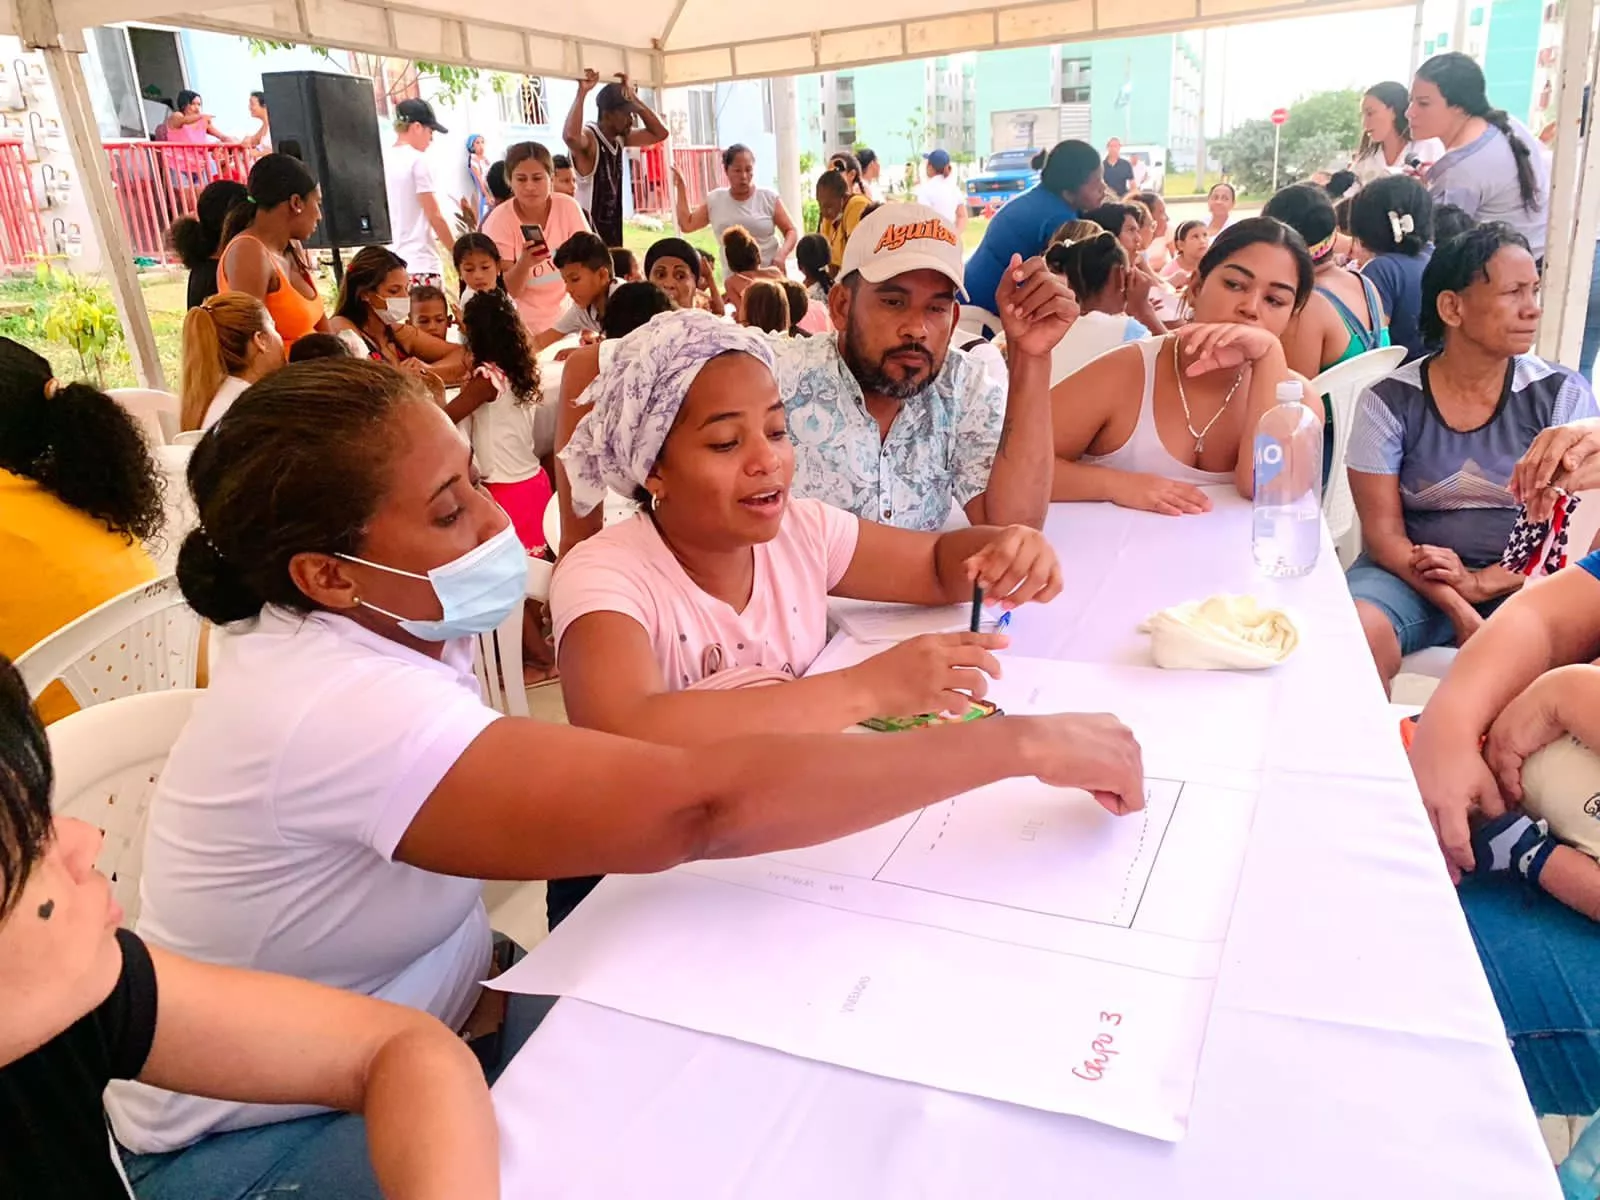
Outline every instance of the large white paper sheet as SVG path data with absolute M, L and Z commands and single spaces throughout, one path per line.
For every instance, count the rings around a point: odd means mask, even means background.
M 1006 662 L 1002 706 L 1019 713 L 1071 707 L 1122 712 L 1146 746 L 1146 762 L 1206 759 L 1189 777 L 1149 773 L 1145 810 L 1117 819 L 1084 792 L 1019 779 L 997 783 L 825 845 L 732 861 L 694 863 L 660 876 L 609 878 L 554 934 L 495 985 L 518 992 L 569 995 L 619 1010 L 886 1076 L 1092 1119 L 1171 1141 L 1183 1135 L 1221 953 L 1252 819 L 1262 754 L 1259 731 L 1274 691 L 1260 681 L 1013 659 Z

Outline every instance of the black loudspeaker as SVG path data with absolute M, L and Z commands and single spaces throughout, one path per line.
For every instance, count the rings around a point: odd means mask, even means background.
M 318 249 L 389 244 L 391 236 L 384 167 L 375 99 L 370 78 L 312 71 L 266 72 L 262 77 L 271 126 L 273 151 L 293 155 L 307 164 L 321 185 L 322 220 L 306 246 Z

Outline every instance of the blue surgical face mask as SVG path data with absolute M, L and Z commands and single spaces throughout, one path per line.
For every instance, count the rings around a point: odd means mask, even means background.
M 460 557 L 422 575 L 347 555 L 337 555 L 348 561 L 416 579 L 429 581 L 440 603 L 442 616 L 438 621 L 404 618 L 367 602 L 362 605 L 394 620 L 402 630 L 423 641 L 440 642 L 491 631 L 502 625 L 525 600 L 528 556 L 510 522 L 498 533 Z

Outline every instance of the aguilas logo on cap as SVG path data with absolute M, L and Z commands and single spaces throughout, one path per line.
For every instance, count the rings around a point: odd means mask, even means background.
M 896 225 L 892 224 L 885 228 L 873 250 L 874 254 L 884 251 L 897 251 L 910 241 L 920 239 L 933 239 L 953 246 L 958 244 L 956 236 L 952 229 L 941 220 L 935 219 L 915 223 Z

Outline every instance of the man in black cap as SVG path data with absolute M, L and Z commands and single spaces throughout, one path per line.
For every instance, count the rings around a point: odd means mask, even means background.
M 448 250 L 455 241 L 435 191 L 434 178 L 425 153 L 435 134 L 449 132 L 438 121 L 430 104 L 423 99 L 406 99 L 395 106 L 396 140 L 385 158 L 386 187 L 391 227 L 391 249 L 405 261 L 412 285 L 442 286 L 442 261 L 435 239 Z
M 645 147 L 666 140 L 669 132 L 658 116 L 640 100 L 626 74 L 618 73 L 616 82 L 601 87 L 596 98 L 597 120 L 585 125 L 583 121 L 584 102 L 589 92 L 599 85 L 600 77 L 594 69 L 587 69 L 579 83 L 578 92 L 563 129 L 563 139 L 569 148 L 576 177 L 576 198 L 579 204 L 588 214 L 595 231 L 609 246 L 623 246 L 623 189 L 625 182 L 622 151 L 624 146 Z M 644 127 L 635 129 L 636 115 Z

